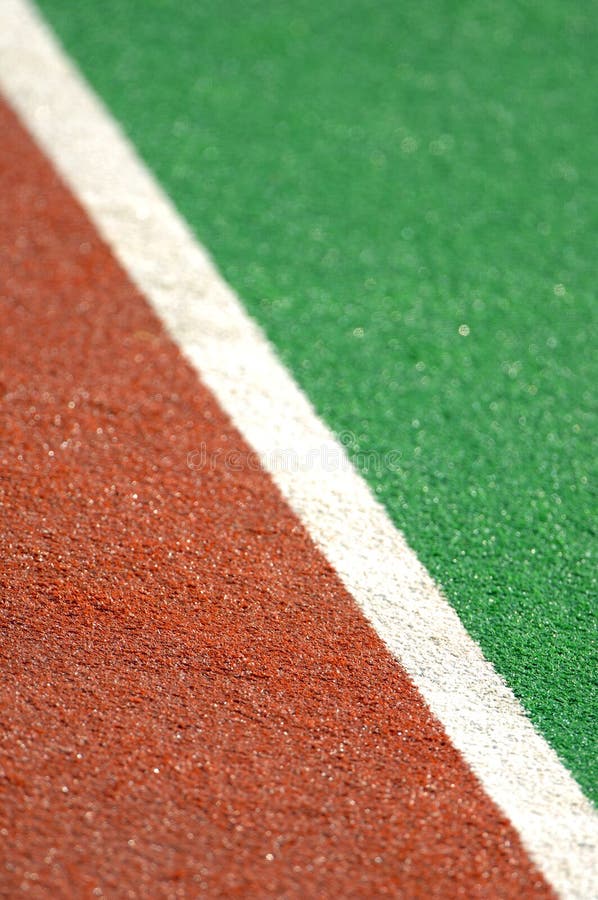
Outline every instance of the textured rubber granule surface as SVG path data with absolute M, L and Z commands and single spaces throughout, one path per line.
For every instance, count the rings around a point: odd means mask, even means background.
M 0 747 L 2 893 L 11 897 L 27 886 L 29 895 L 175 896 L 178 892 L 208 890 L 212 895 L 361 896 L 402 893 L 408 896 L 550 896 L 550 892 L 522 849 L 518 837 L 489 801 L 395 661 L 390 657 L 264 473 L 249 469 L 234 473 L 216 462 L 199 471 L 186 466 L 187 454 L 203 446 L 209 459 L 224 449 L 249 450 L 179 353 L 66 190 L 7 108 L 0 107 L 2 198 L 0 228 L 3 323 L 5 358 L 1 379 L 5 445 L 2 461 L 2 739 Z
M 387 0 L 298 0 L 290 5 L 228 0 L 219 7 L 175 0 L 38 1 L 57 32 L 206 246 L 328 424 L 348 441 L 357 464 L 478 642 L 589 795 L 598 800 L 595 526 L 596 424 L 595 253 L 598 139 L 595 108 L 598 49 L 596 5 L 544 0 L 473 1 Z M 401 454 L 398 467 L 379 464 L 388 453 Z

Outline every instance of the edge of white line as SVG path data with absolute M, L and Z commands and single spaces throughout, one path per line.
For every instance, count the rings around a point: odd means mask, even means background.
M 561 897 L 590 900 L 598 891 L 598 815 L 552 749 L 533 727 L 516 698 L 463 628 L 463 624 L 348 460 L 344 450 L 321 420 L 215 267 L 100 100 L 93 93 L 28 0 L 0 0 L 0 86 L 129 273 L 248 442 L 270 466 L 275 481 L 385 643 L 410 676 L 492 799 L 511 820 L 536 864 Z M 312 461 L 310 465 L 277 466 L 273 452 L 291 450 L 295 459 Z

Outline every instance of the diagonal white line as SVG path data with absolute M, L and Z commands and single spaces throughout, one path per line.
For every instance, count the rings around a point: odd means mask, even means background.
M 561 896 L 588 900 L 598 893 L 598 815 L 545 740 L 536 732 L 513 694 L 492 667 L 377 501 L 257 328 L 104 107 L 83 80 L 27 0 L 0 0 L 0 82 L 7 96 L 81 202 L 95 224 L 247 440 L 270 465 L 273 478 L 393 654 L 401 662 L 493 800 L 510 818 L 536 863 Z M 272 453 L 292 450 L 292 460 L 312 460 L 310 465 L 277 466 Z

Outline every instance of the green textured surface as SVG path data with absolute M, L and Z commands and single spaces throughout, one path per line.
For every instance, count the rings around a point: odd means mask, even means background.
M 464 621 L 589 795 L 596 799 L 596 634 L 593 563 L 594 385 L 598 380 L 591 339 L 595 318 L 598 129 L 595 123 L 598 6 L 565 4 L 559 0 L 491 2 L 301 2 L 290 4 L 227 1 L 215 7 L 178 0 L 105 0 L 101 3 L 42 0 L 40 6 L 217 261 L 321 413 L 336 431 L 355 435 L 354 452 L 401 452 L 399 468 L 371 467 L 366 476 Z

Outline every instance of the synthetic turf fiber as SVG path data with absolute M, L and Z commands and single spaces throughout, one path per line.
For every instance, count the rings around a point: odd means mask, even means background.
M 458 11 L 448 3 L 301 3 L 273 9 L 263 3 L 224 3 L 215 16 L 205 7 L 174 0 L 65 4 L 59 0 L 43 0 L 40 6 L 235 287 L 325 419 L 341 434 L 379 496 L 483 648 L 589 794 L 598 781 L 593 737 L 596 731 L 595 627 L 591 605 L 595 591 L 591 560 L 593 387 L 598 378 L 590 347 L 595 300 L 594 238 L 598 140 L 594 126 L 596 6 L 573 10 L 559 3 L 505 3 L 498 14 L 489 3 L 475 2 Z
M 169 337 L 78 204 L 11 112 L 0 101 L 0 265 L 6 362 L 2 367 L 3 428 L 8 440 L 2 459 L 0 539 L 7 551 L 0 573 L 2 739 L 0 743 L 0 895 L 50 897 L 384 897 L 551 898 L 555 896 L 525 852 L 517 832 L 488 796 L 399 663 L 390 654 L 264 470 L 230 469 L 221 448 L 247 456 L 251 449 Z M 199 472 L 186 464 L 187 454 L 203 442 L 215 465 Z

